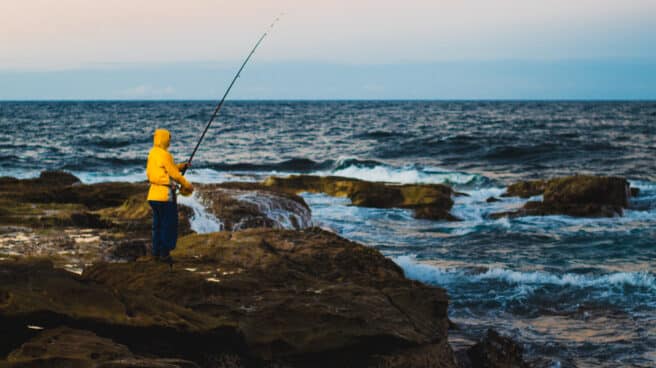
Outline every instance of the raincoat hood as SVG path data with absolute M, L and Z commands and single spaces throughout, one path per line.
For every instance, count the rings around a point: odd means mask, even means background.
M 171 136 L 169 131 L 164 129 L 156 129 L 155 133 L 154 134 L 154 146 L 160 148 L 167 150 L 169 146 Z

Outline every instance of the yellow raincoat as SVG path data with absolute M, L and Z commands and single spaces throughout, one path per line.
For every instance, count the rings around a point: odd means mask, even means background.
M 169 131 L 162 129 L 157 129 L 154 134 L 154 144 L 149 153 L 147 164 L 146 172 L 150 185 L 148 196 L 148 201 L 173 201 L 175 197 L 175 182 L 180 183 L 189 193 L 192 189 L 192 185 L 184 178 L 180 172 L 184 164 L 175 165 L 173 157 L 167 150 L 170 143 L 170 135 Z

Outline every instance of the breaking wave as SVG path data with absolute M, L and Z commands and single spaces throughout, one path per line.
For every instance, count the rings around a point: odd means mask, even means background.
M 463 187 L 478 187 L 491 183 L 491 180 L 481 175 L 463 172 L 451 171 L 435 167 L 425 167 L 418 165 L 395 166 L 372 160 L 342 159 L 336 161 L 328 160 L 321 162 L 299 158 L 270 164 L 248 163 L 197 165 L 189 171 L 188 176 L 192 181 L 203 183 L 212 183 L 228 181 L 249 181 L 260 180 L 269 175 L 278 175 L 305 174 L 325 176 L 339 176 L 369 181 L 405 184 L 445 184 Z M 83 182 L 90 183 L 105 181 L 128 181 L 133 182 L 145 180 L 144 168 L 119 169 L 115 168 L 113 170 L 89 171 L 73 171 Z
M 205 205 L 202 204 L 200 199 L 196 193 L 195 193 L 188 197 L 180 196 L 178 198 L 178 203 L 190 207 L 194 213 L 190 219 L 190 224 L 191 228 L 194 232 L 202 234 L 222 231 L 224 228 L 224 224 L 206 209 Z
M 288 229 L 302 229 L 312 226 L 311 211 L 294 200 L 282 197 L 273 197 L 262 194 L 246 193 L 235 197 L 239 200 L 253 204 L 268 218 L 274 221 L 277 228 Z M 234 230 L 238 230 L 240 226 L 235 226 Z
M 424 167 L 417 165 L 407 165 L 399 167 L 385 164 L 380 162 L 368 160 L 366 161 L 354 159 L 341 159 L 334 166 L 332 170 L 318 172 L 315 174 L 340 176 L 369 181 L 384 182 L 404 184 L 424 183 L 429 184 L 472 185 L 480 185 L 490 181 L 482 175 L 467 173 L 450 171 L 433 167 Z
M 407 277 L 432 284 L 447 284 L 466 280 L 471 282 L 491 280 L 512 284 L 541 285 L 556 285 L 560 286 L 585 287 L 630 286 L 656 290 L 656 276 L 647 271 L 631 272 L 617 272 L 601 275 L 591 275 L 571 273 L 565 273 L 560 275 L 542 271 L 523 272 L 499 268 L 492 268 L 480 270 L 457 268 L 445 268 L 417 262 L 415 257 L 404 255 L 392 259 L 403 269 Z

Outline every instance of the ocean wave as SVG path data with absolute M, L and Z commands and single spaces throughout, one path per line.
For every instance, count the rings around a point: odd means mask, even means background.
M 111 149 L 127 147 L 132 145 L 141 144 L 147 144 L 151 142 L 151 137 L 139 135 L 126 136 L 125 134 L 117 133 L 114 135 L 107 134 L 103 135 L 87 135 L 80 137 L 75 144 L 84 147 L 92 147 L 104 149 Z
M 510 146 L 506 145 L 498 146 L 488 150 L 488 152 L 482 156 L 485 158 L 493 160 L 513 160 L 536 157 L 546 153 L 556 152 L 560 149 L 558 145 L 551 143 L 539 143 L 541 144 L 525 145 L 512 145 Z
M 90 156 L 86 156 L 78 157 L 58 167 L 54 168 L 58 170 L 73 171 L 85 171 L 91 169 L 98 172 L 116 171 L 117 168 L 124 170 L 134 170 L 136 167 L 145 168 L 146 158 L 128 157 L 123 157 L 107 155 Z
M 230 163 L 216 163 L 203 165 L 204 167 L 222 171 L 264 172 L 278 172 L 301 173 L 306 173 L 314 171 L 328 169 L 334 164 L 334 161 L 328 160 L 319 162 L 306 158 L 294 158 L 283 161 L 270 163 L 250 163 L 246 162 Z
M 131 169 L 129 170 L 121 170 L 109 172 L 100 171 L 72 171 L 71 173 L 79 178 L 83 183 L 90 184 L 104 182 L 142 182 L 146 180 L 145 168 L 136 170 Z M 267 175 L 262 174 L 261 176 L 234 173 L 218 171 L 211 169 L 195 169 L 190 171 L 185 175 L 192 183 L 201 183 L 205 184 L 226 182 L 235 181 L 251 182 L 261 180 Z M 40 173 L 34 170 L 28 177 L 37 177 Z
M 594 275 L 566 273 L 560 275 L 542 271 L 523 272 L 500 268 L 478 269 L 456 268 L 446 268 L 417 262 L 414 256 L 405 255 L 393 258 L 394 262 L 398 264 L 404 271 L 407 277 L 432 284 L 447 284 L 465 281 L 469 282 L 496 281 L 518 285 L 552 285 L 576 287 L 583 288 L 587 287 L 630 286 L 656 290 L 656 276 L 647 271 L 629 272 L 617 272 L 599 275 Z
M 353 138 L 360 139 L 370 139 L 381 140 L 389 138 L 395 138 L 400 137 L 405 135 L 402 133 L 384 130 L 374 130 L 372 131 L 366 132 L 354 135 Z
M 122 170 L 109 172 L 101 171 L 71 171 L 71 173 L 80 179 L 84 184 L 91 184 L 105 182 L 141 182 L 146 181 L 147 178 L 144 169 L 138 171 L 132 170 Z
M 409 165 L 398 167 L 370 160 L 364 161 L 350 158 L 348 159 L 339 159 L 333 170 L 317 172 L 320 175 L 330 175 L 346 177 L 369 181 L 394 183 L 403 184 L 414 184 L 418 183 L 433 184 L 468 185 L 481 185 L 490 181 L 483 176 L 476 174 L 457 172 L 431 167 L 424 167 L 416 165 Z

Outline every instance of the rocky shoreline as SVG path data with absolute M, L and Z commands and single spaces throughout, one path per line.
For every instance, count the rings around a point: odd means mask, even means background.
M 193 205 L 180 204 L 180 241 L 174 253 L 174 266 L 145 260 L 150 241 L 150 209 L 145 201 L 146 183 L 106 183 L 86 185 L 67 172 L 45 172 L 37 179 L 0 178 L 0 367 L 74 366 L 79 367 L 416 367 L 525 367 L 520 346 L 491 330 L 475 345 L 454 349 L 449 343 L 448 296 L 443 289 L 407 279 L 400 268 L 377 251 L 313 226 L 310 208 L 297 193 L 312 192 L 348 197 L 355 206 L 409 209 L 418 218 L 453 221 L 458 219 L 450 213 L 456 193 L 446 185 L 397 185 L 334 177 L 293 176 L 288 178 L 271 178 L 262 183 L 228 183 L 199 185 L 194 199 L 220 221 L 220 232 L 195 234 L 190 219 L 197 215 Z M 577 176 L 511 185 L 506 196 L 543 197 L 541 201 L 529 201 L 522 209 L 493 216 L 514 216 L 560 214 L 597 217 L 621 215 L 630 195 L 637 195 L 623 178 Z

